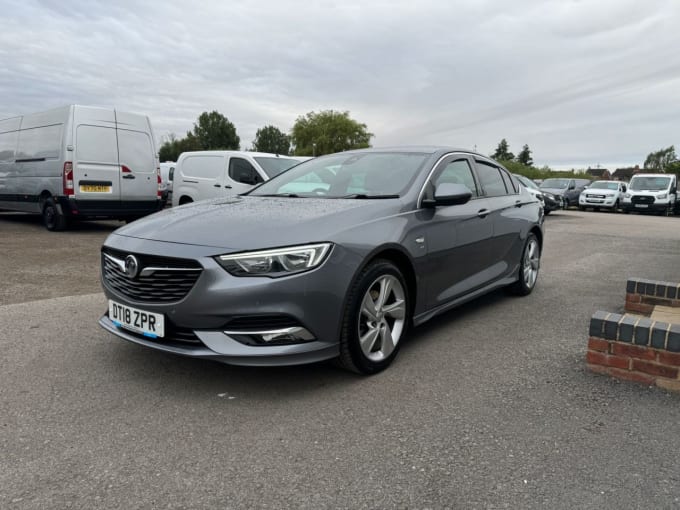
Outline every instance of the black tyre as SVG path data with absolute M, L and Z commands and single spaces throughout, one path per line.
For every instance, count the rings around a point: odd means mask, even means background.
M 50 231 L 63 231 L 68 226 L 67 218 L 61 213 L 59 211 L 54 201 L 51 197 L 44 200 L 42 211 L 42 217 L 46 228 Z
M 550 209 L 545 208 L 544 210 L 544 214 L 547 216 L 548 215 L 552 212 Z
M 619 211 L 620 205 L 618 198 L 615 202 L 614 207 L 613 205 L 612 211 L 613 213 L 617 213 Z
M 530 294 L 533 290 L 537 281 L 540 265 L 541 248 L 537 238 L 534 234 L 530 233 L 526 240 L 520 263 L 518 278 L 516 282 L 509 287 L 510 292 L 516 295 L 524 296 Z
M 669 203 L 664 213 L 666 217 L 671 216 L 674 214 L 673 205 Z
M 586 209 L 585 207 L 581 206 L 579 206 L 579 210 L 581 211 L 585 211 Z
M 361 271 L 351 288 L 344 314 L 340 343 L 340 353 L 337 363 L 344 368 L 365 375 L 375 374 L 387 368 L 396 356 L 410 324 L 410 304 L 406 282 L 398 268 L 392 263 L 386 260 L 377 260 Z

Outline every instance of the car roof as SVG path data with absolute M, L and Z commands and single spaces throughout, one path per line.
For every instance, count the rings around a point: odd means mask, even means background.
M 441 155 L 453 152 L 459 152 L 468 154 L 491 160 L 492 158 L 475 152 L 468 149 L 446 146 L 412 145 L 408 146 L 396 146 L 374 147 L 363 149 L 358 149 L 347 151 L 347 153 L 373 153 L 390 152 L 413 153 L 418 153 L 436 155 Z

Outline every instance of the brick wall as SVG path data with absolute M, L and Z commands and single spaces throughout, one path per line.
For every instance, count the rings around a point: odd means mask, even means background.
M 644 317 L 626 314 L 623 315 L 598 311 L 591 317 L 586 361 L 589 369 L 595 372 L 650 385 L 655 385 L 668 390 L 680 391 L 680 324 L 673 324 L 657 321 Z
M 680 284 L 667 282 L 660 282 L 636 278 L 632 278 L 627 281 L 626 292 L 625 310 L 628 312 L 646 315 L 650 315 L 653 310 L 654 306 L 659 305 L 673 307 L 680 307 Z

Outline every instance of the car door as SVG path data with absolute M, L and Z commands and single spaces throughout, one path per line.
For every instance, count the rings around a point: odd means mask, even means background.
M 487 283 L 502 278 L 515 271 L 521 257 L 523 242 L 520 233 L 526 223 L 525 212 L 521 208 L 527 206 L 532 200 L 527 194 L 519 192 L 519 188 L 506 171 L 491 161 L 475 159 L 475 172 L 484 194 L 488 201 L 489 217 L 493 226 L 493 238 L 489 245 L 490 255 L 486 271 Z
M 464 184 L 472 191 L 472 198 L 465 204 L 439 207 L 421 211 L 418 236 L 427 251 L 425 256 L 421 258 L 421 271 L 423 288 L 426 289 L 426 308 L 435 308 L 467 293 L 484 284 L 487 279 L 484 273 L 490 262 L 489 244 L 492 239 L 493 231 L 486 198 L 480 196 L 478 184 L 475 180 L 470 159 L 464 155 L 453 155 L 446 158 L 437 166 L 425 188 L 431 194 L 437 185 L 446 182 Z
M 242 157 L 236 156 L 230 156 L 228 164 L 227 171 L 222 185 L 226 195 L 245 193 L 254 186 L 264 181 L 264 178 L 251 162 Z

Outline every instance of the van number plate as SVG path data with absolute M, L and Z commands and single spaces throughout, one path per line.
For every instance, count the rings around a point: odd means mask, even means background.
M 106 193 L 111 193 L 111 186 L 103 185 L 80 185 L 80 191 L 83 192 Z
M 648 204 L 635 204 L 635 207 L 642 208 L 648 208 Z
M 164 337 L 164 315 L 141 310 L 131 307 L 109 300 L 109 318 L 116 326 L 128 329 L 134 331 L 150 338 Z

